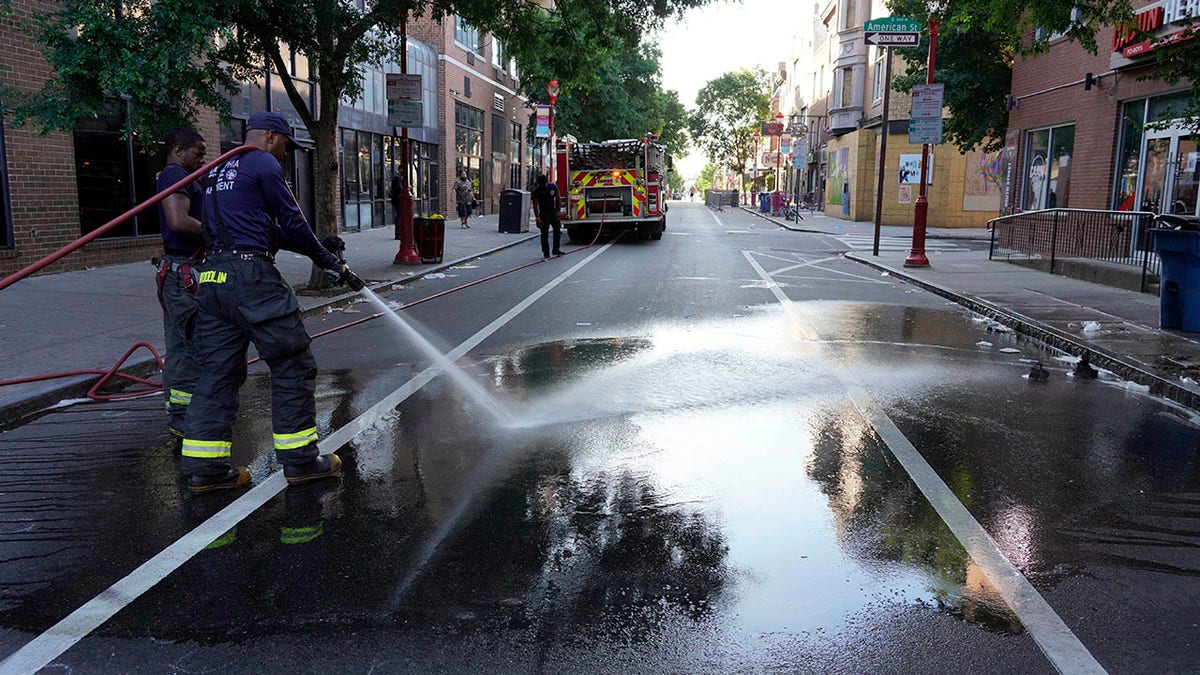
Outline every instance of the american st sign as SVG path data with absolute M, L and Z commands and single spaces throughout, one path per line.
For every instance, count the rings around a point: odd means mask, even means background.
M 918 21 L 903 17 L 885 17 L 866 21 L 864 25 L 864 40 L 869 44 L 880 46 L 914 46 L 919 44 L 921 25 Z

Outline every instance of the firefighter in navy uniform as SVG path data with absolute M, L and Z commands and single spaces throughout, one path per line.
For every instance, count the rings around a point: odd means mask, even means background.
M 158 268 L 157 281 L 158 296 L 164 313 L 163 317 L 166 352 L 162 377 L 171 434 L 184 436 L 186 414 L 199 377 L 199 365 L 190 342 L 186 338 L 187 326 L 196 313 L 195 292 L 199 264 L 204 251 L 201 223 L 203 189 L 198 181 L 193 181 L 166 197 L 157 207 L 165 254 L 153 260 Z M 195 130 L 180 127 L 168 133 L 166 144 L 168 165 L 158 174 L 156 192 L 162 192 L 204 165 L 206 142 Z
M 342 461 L 335 455 L 319 456 L 315 418 L 315 382 L 317 371 L 295 296 L 274 265 L 274 255 L 280 248 L 306 255 L 333 277 L 359 291 L 364 283 L 317 240 L 285 182 L 280 162 L 289 150 L 298 147 L 286 118 L 275 112 L 257 112 L 246 123 L 246 143 L 259 149 L 242 153 L 211 170 L 205 181 L 203 222 L 208 251 L 196 294 L 198 311 L 192 332 L 192 341 L 202 364 L 202 374 L 190 405 L 180 467 L 190 490 L 195 493 L 242 486 L 251 482 L 247 468 L 229 466 L 233 426 L 238 408 L 238 391 L 246 376 L 246 353 L 251 341 L 271 370 L 273 445 L 289 485 L 338 474 Z

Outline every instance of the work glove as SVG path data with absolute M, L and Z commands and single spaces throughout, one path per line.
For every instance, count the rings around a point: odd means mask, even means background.
M 322 246 L 340 260 L 344 259 L 345 241 L 338 236 L 334 235 L 330 235 L 321 240 Z
M 366 284 L 364 280 L 356 274 L 351 271 L 343 262 L 339 268 L 327 268 L 323 270 L 325 275 L 332 283 L 343 284 L 347 286 L 354 291 L 360 291 L 364 288 Z

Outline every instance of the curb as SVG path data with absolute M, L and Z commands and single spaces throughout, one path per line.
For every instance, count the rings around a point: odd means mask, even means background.
M 839 234 L 825 230 L 813 229 L 802 227 L 789 225 L 787 220 L 781 221 L 776 217 L 762 214 L 760 211 L 746 207 L 736 207 L 768 221 L 790 231 L 837 236 Z M 927 239 L 934 240 L 985 241 L 990 241 L 990 239 L 982 237 L 950 234 L 939 233 L 937 234 L 927 234 Z
M 1076 337 L 1016 312 L 968 295 L 963 294 L 889 266 L 870 260 L 852 252 L 846 254 L 846 258 L 879 270 L 948 299 L 972 311 L 1010 327 L 1017 333 L 1037 340 L 1053 348 L 1072 355 L 1081 356 L 1086 353 L 1091 364 L 1108 370 L 1127 380 L 1149 387 L 1151 393 L 1171 400 L 1193 410 L 1200 411 L 1200 390 L 1194 390 L 1148 369 L 1142 364 L 1081 341 Z
M 10 400 L 0 400 L 0 431 L 17 425 L 25 418 L 44 410 L 63 400 L 84 397 L 89 389 L 100 379 L 100 375 L 80 375 L 71 378 L 49 381 L 46 386 L 15 395 Z M 540 235 L 534 233 L 513 241 L 479 252 L 469 254 L 424 270 L 420 274 L 372 283 L 367 287 L 373 290 L 394 284 L 411 282 L 432 273 L 521 244 Z M 319 304 L 301 308 L 302 318 L 308 318 L 323 314 L 325 307 L 345 302 L 358 294 L 354 291 L 330 297 L 299 296 L 302 304 L 306 297 L 320 300 Z M 127 362 L 120 372 L 144 378 L 148 378 L 160 371 L 157 362 L 151 355 L 136 361 Z

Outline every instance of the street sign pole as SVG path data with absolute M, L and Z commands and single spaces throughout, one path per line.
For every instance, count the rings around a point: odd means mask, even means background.
M 926 195 L 926 183 L 930 149 L 930 144 L 926 142 L 922 147 L 922 158 L 919 173 L 919 191 L 914 210 L 914 224 L 910 254 L 903 263 L 905 267 L 929 267 L 930 263 L 925 252 L 926 230 L 927 225 L 928 203 Z M 934 81 L 934 74 L 936 47 L 940 19 L 932 16 L 929 20 L 930 32 L 930 42 L 927 67 L 927 84 L 932 85 Z
M 392 264 L 421 264 L 421 258 L 415 246 L 412 198 L 409 187 L 410 161 L 408 126 L 402 126 L 400 146 L 402 155 L 400 166 L 401 174 L 399 207 L 400 211 L 399 215 L 401 242 Z M 402 74 L 407 75 L 407 34 L 406 29 L 407 11 L 406 9 L 400 25 L 401 43 L 400 69 Z
M 892 65 L 892 47 L 888 46 L 885 59 L 884 87 L 882 107 L 880 153 L 878 168 L 874 236 L 872 253 L 877 257 L 879 253 L 881 234 L 884 185 L 887 160 L 887 144 L 889 132 L 889 112 Z

